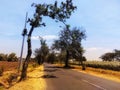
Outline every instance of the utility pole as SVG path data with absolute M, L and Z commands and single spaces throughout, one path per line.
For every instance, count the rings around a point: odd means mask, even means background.
M 28 13 L 26 11 L 25 24 L 22 34 L 23 37 L 22 44 L 20 57 L 18 69 L 18 74 L 20 71 L 21 68 L 22 70 L 22 58 L 24 45 L 25 35 L 27 35 L 27 31 L 26 26 Z

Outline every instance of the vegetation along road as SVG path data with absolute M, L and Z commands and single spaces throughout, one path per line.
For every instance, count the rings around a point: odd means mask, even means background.
M 120 90 L 120 83 L 112 81 L 97 77 L 83 73 L 73 70 L 69 69 L 66 69 L 58 68 L 50 64 L 44 64 L 45 69 L 44 67 L 45 74 L 44 77 L 47 85 L 46 90 Z

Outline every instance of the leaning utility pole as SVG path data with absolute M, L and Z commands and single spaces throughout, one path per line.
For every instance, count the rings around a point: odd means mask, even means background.
M 27 31 L 26 26 L 28 13 L 26 13 L 25 21 L 25 25 L 22 33 L 23 38 L 22 43 L 21 51 L 19 63 L 18 70 L 18 74 L 20 71 L 21 68 L 22 70 L 22 58 L 24 45 L 25 35 L 27 35 Z

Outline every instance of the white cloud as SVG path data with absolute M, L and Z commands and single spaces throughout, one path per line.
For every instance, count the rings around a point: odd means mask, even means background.
M 92 52 L 96 51 L 100 51 L 109 52 L 111 51 L 111 49 L 100 47 L 89 47 L 91 48 L 86 48 L 86 51 Z
M 85 50 L 86 50 L 84 55 L 85 55 L 88 60 L 100 60 L 100 58 L 99 57 L 103 54 L 107 52 L 111 52 L 112 50 L 108 48 L 98 47 L 92 47 L 88 48 L 85 48 Z
M 51 40 L 58 39 L 58 37 L 54 35 L 45 35 L 47 36 L 43 36 L 43 39 L 47 40 Z
M 48 40 L 53 40 L 59 38 L 55 35 L 44 35 L 46 36 L 41 36 L 43 39 Z M 32 39 L 35 40 L 39 40 L 40 36 L 32 36 Z
M 32 36 L 32 40 L 39 40 L 39 36 Z
M 87 48 L 87 51 L 96 51 L 102 49 L 102 48 L 93 47 L 91 48 Z

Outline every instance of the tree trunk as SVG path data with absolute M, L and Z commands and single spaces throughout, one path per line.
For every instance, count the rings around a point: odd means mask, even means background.
M 68 63 L 69 59 L 69 52 L 70 51 L 66 50 L 66 55 L 65 66 L 63 67 L 69 67 Z
M 30 59 L 32 53 L 31 44 L 31 36 L 34 29 L 34 27 L 32 26 L 28 35 L 27 46 L 28 44 L 28 50 L 26 58 L 23 64 L 23 66 L 20 79 L 19 81 L 26 79 L 27 75 L 27 70 Z
M 81 59 L 79 62 L 79 66 L 81 62 L 82 70 L 86 70 L 86 67 L 84 61 Z

